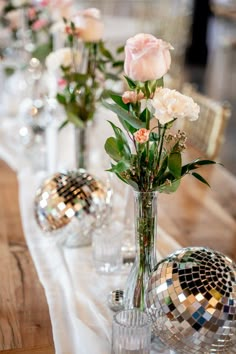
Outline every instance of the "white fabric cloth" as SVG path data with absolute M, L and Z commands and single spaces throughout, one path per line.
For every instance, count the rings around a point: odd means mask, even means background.
M 19 188 L 19 203 L 25 237 L 40 280 L 44 288 L 49 308 L 56 354 L 109 354 L 111 347 L 111 333 L 112 311 L 108 308 L 107 299 L 109 292 L 115 289 L 123 288 L 128 272 L 106 275 L 99 275 L 93 268 L 91 247 L 77 248 L 67 248 L 63 246 L 53 237 L 46 238 L 35 221 L 33 203 L 36 190 L 44 178 L 48 176 L 48 172 L 33 171 L 19 146 L 16 138 L 19 126 L 14 120 L 4 119 L 0 129 L 0 158 L 4 159 L 18 174 Z M 106 120 L 110 113 L 101 111 L 93 132 L 95 138 L 90 140 L 95 152 L 92 159 L 94 171 L 102 173 L 106 159 L 102 151 L 106 135 L 110 134 L 109 125 Z M 51 147 L 52 151 L 59 151 L 58 163 L 53 162 L 49 167 L 50 173 L 62 167 L 69 168 L 73 167 L 73 145 L 72 132 L 70 128 L 61 133 L 57 143 L 60 148 Z M 158 232 L 159 244 L 158 249 L 162 251 L 163 256 L 181 247 L 160 228 Z M 124 205 L 122 194 L 124 187 L 122 183 L 112 181 L 116 189 L 115 193 L 116 215 L 119 219 L 123 217 L 124 207 L 119 207 Z M 163 348 L 159 351 L 155 350 L 155 353 L 170 353 Z M 49 144 L 58 140 L 54 138 L 49 139 Z M 103 161 L 102 168 L 98 168 L 99 162 Z M 52 160 L 54 152 L 51 156 Z

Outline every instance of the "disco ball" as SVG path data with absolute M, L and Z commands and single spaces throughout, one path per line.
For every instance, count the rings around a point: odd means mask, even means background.
M 84 246 L 90 244 L 92 231 L 95 227 L 99 227 L 108 216 L 109 210 L 111 193 L 102 182 L 84 170 L 76 170 L 56 173 L 48 179 L 44 181 L 40 188 L 37 190 L 34 203 L 36 221 L 46 235 L 59 236 L 67 246 Z
M 179 353 L 236 353 L 236 264 L 229 258 L 221 253 L 209 249 L 197 247 L 190 247 L 178 251 L 172 254 L 157 264 L 152 273 L 149 279 L 146 295 L 147 309 L 153 322 L 153 331 L 154 335 L 159 337 L 164 343 Z

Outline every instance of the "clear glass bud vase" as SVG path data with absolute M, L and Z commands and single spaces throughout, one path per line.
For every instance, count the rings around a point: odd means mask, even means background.
M 79 168 L 84 169 L 86 170 L 88 167 L 88 154 L 87 143 L 88 145 L 87 136 L 87 125 L 86 125 L 82 128 L 75 127 L 75 158 L 76 168 L 81 169 Z
M 125 291 L 125 309 L 138 308 L 143 311 L 146 309 L 145 299 L 145 290 L 148 280 L 151 271 L 157 263 L 156 258 L 156 241 L 157 219 L 157 192 L 138 192 L 134 191 L 134 215 L 135 225 L 136 247 L 136 253 L 135 260 L 127 280 Z

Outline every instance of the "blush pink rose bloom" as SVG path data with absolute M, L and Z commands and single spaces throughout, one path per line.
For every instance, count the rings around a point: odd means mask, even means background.
M 47 26 L 48 23 L 46 19 L 39 19 L 35 21 L 32 25 L 32 29 L 36 31 L 41 29 L 46 26 Z
M 132 103 L 136 103 L 138 101 L 143 99 L 144 98 L 144 94 L 141 92 L 138 93 L 133 91 L 125 91 L 122 96 L 122 100 L 125 104 Z
M 151 131 L 144 128 L 142 128 L 140 129 L 136 132 L 134 134 L 135 141 L 142 144 L 148 141 L 150 132 Z
M 148 80 L 156 80 L 161 78 L 169 70 L 171 62 L 170 49 L 174 48 L 168 43 L 162 40 L 157 38 L 150 34 L 146 34 L 140 33 L 128 39 L 125 46 L 125 55 L 124 70 L 126 75 L 130 78 L 135 81 L 139 81 L 144 82 Z
M 101 16 L 99 10 L 95 8 L 91 8 L 81 11 L 79 11 L 72 19 L 75 25 L 75 31 L 76 35 L 84 41 L 87 42 L 97 42 L 102 39 L 103 34 L 104 30 L 104 25 L 101 20 Z M 67 33 L 68 31 L 68 26 L 66 29 Z

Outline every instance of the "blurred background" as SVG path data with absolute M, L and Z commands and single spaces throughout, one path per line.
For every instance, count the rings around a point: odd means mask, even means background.
M 110 49 L 124 44 L 127 38 L 139 32 L 145 32 L 150 33 L 171 43 L 174 48 L 172 55 L 172 64 L 170 72 L 170 83 L 166 77 L 167 85 L 181 90 L 186 82 L 191 83 L 201 93 L 220 102 L 228 102 L 232 111 L 231 117 L 227 122 L 226 129 L 224 133 L 224 142 L 221 148 L 219 158 L 227 169 L 236 174 L 235 134 L 236 130 L 236 74 L 236 0 L 203 1 L 197 0 L 99 0 L 75 1 L 65 0 L 62 11 L 59 15 L 57 6 L 52 8 L 53 20 L 58 21 L 60 16 L 65 16 L 83 8 L 96 7 L 100 9 L 105 23 L 105 39 Z M 1 105 L 6 105 L 4 93 L 5 89 L 16 99 L 16 88 L 18 93 L 25 91 L 21 81 L 11 87 L 8 81 L 8 87 L 4 86 L 6 75 L 10 74 L 9 63 L 19 69 L 20 64 L 19 56 L 12 49 L 13 40 L 4 26 L 5 19 L 1 16 L 1 23 L 0 47 L 2 60 L 1 71 Z M 16 35 L 18 41 L 24 30 L 25 25 L 22 21 Z M 58 31 L 55 26 L 52 35 L 55 43 Z M 27 51 L 32 52 L 32 43 L 27 41 Z M 37 70 L 31 68 L 34 74 L 33 80 L 37 80 Z M 6 0 L 0 0 L 0 12 L 2 7 Z M 58 4 L 64 1 L 57 1 Z M 24 36 L 23 41 L 27 40 Z

